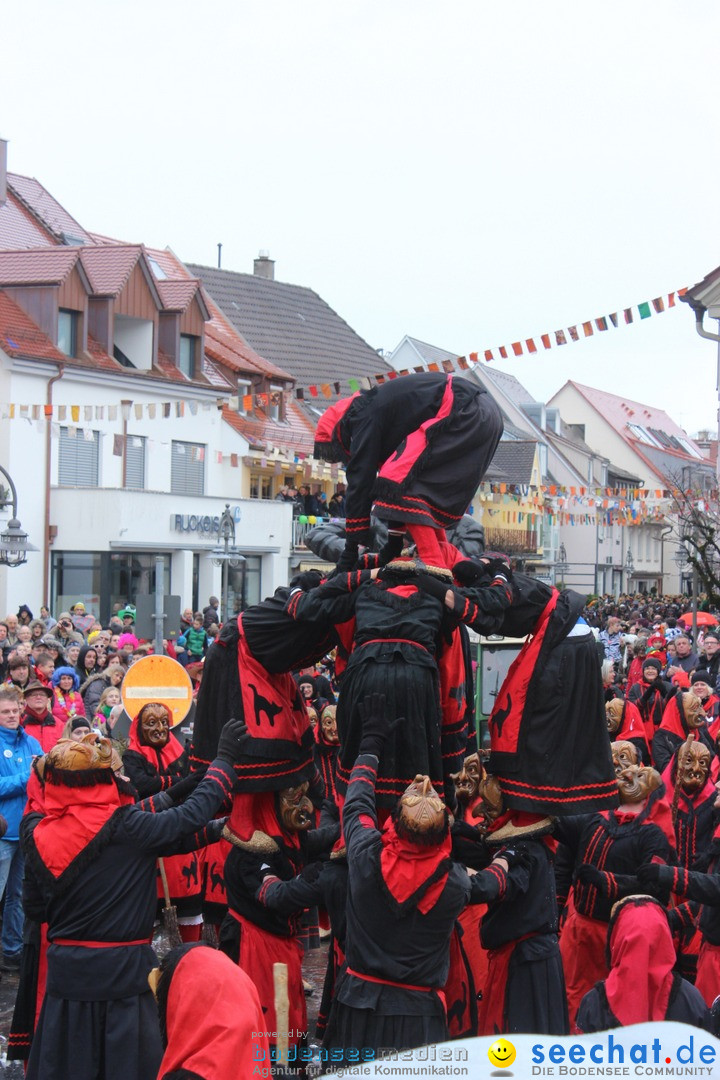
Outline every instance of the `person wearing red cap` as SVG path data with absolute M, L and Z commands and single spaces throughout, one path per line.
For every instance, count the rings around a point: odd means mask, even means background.
M 580 1032 L 590 1033 L 647 1022 L 673 1021 L 711 1030 L 710 1013 L 699 991 L 692 984 L 675 972 L 675 950 L 666 911 L 654 897 L 645 895 L 630 895 L 614 905 L 608 927 L 607 948 L 608 976 L 583 997 L 578 1011 L 577 1026 Z

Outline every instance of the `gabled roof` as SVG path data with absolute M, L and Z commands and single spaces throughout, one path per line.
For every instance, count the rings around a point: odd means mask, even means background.
M 7 180 L 9 188 L 39 222 L 47 228 L 58 242 L 73 243 L 90 243 L 89 235 L 64 207 L 34 178 L 8 172 Z
M 384 373 L 392 369 L 336 312 L 311 289 L 245 274 L 187 263 L 188 271 L 201 279 L 207 291 L 237 332 L 262 356 L 286 371 L 303 386 L 329 384 L 333 391 L 329 402 L 337 398 L 332 383 L 341 382 L 340 396 L 347 396 L 349 379 Z
M 236 431 L 240 434 L 254 447 L 288 447 L 312 456 L 314 444 L 314 427 L 294 401 L 289 401 L 286 410 L 286 422 L 281 423 L 270 418 L 260 409 L 254 409 L 252 416 L 246 416 L 225 406 L 222 410 L 223 419 Z
M 53 234 L 42 226 L 30 212 L 14 194 L 9 187 L 6 201 L 0 208 L 0 249 L 24 249 L 36 247 L 45 247 L 55 242 Z
M 158 307 L 162 307 L 157 287 L 140 245 L 108 245 L 82 247 L 82 262 L 84 266 L 94 294 L 114 297 L 119 295 L 127 283 L 134 268 L 139 262 Z
M 504 481 L 514 484 L 530 484 L 537 451 L 537 442 L 529 440 L 521 441 L 501 440 L 491 461 L 491 469 L 494 474 L 499 474 Z
M 155 281 L 165 310 L 184 312 L 189 306 L 193 299 L 197 296 L 202 311 L 205 316 L 210 317 L 203 297 L 200 282 L 195 279 L 188 278 L 180 280 L 167 280 Z
M 496 386 L 506 394 L 511 401 L 518 405 L 530 402 L 535 402 L 536 400 L 514 375 L 485 364 L 482 369 L 484 375 Z
M 441 363 L 445 360 L 457 358 L 457 354 L 452 353 L 406 334 L 402 341 L 407 341 L 414 349 L 418 355 L 418 359 L 426 363 Z M 393 352 L 396 352 L 399 347 L 399 344 Z
M 48 247 L 23 250 L 0 251 L 0 286 L 46 285 L 58 285 L 63 282 L 78 261 L 81 252 L 78 248 L 62 247 Z
M 0 348 L 8 355 L 14 357 L 28 357 L 44 359 L 64 363 L 67 359 L 29 317 L 4 291 L 0 289 Z

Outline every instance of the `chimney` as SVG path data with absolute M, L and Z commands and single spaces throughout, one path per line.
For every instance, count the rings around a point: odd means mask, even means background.
M 6 203 L 7 199 L 7 141 L 0 138 L 0 207 Z
M 270 280 L 274 280 L 274 269 L 275 261 L 270 259 L 268 250 L 261 250 L 258 257 L 254 261 L 254 276 L 258 276 Z

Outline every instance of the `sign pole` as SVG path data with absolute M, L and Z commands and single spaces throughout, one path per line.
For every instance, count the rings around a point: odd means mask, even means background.
M 155 608 L 154 619 L 155 627 L 154 650 L 156 655 L 160 656 L 164 655 L 164 649 L 163 640 L 164 636 L 163 625 L 165 619 L 164 608 L 164 560 L 163 556 L 156 556 L 155 563 Z

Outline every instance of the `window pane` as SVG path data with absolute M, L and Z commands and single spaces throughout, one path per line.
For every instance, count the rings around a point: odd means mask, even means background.
M 70 357 L 75 357 L 77 350 L 77 313 L 69 310 L 60 309 L 58 316 L 58 348 L 66 355 Z
M 62 486 L 83 487 L 99 487 L 99 431 L 93 431 L 93 441 L 86 440 L 82 429 L 76 429 L 75 437 L 71 439 L 68 427 L 60 427 L 59 452 L 58 484 Z
M 195 371 L 195 337 L 188 335 L 181 335 L 180 340 L 180 354 L 178 368 L 189 378 L 193 378 Z
M 204 494 L 204 469 L 205 445 L 173 441 L 172 446 L 171 473 L 171 492 L 177 494 L 200 495 Z

